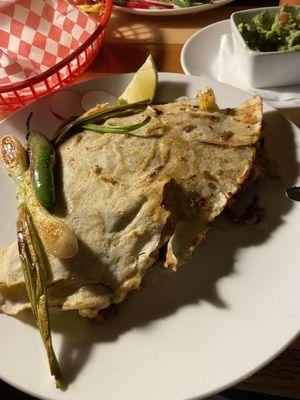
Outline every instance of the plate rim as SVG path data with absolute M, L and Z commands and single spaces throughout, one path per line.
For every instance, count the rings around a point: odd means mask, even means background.
M 168 16 L 181 15 L 194 14 L 199 12 L 211 10 L 215 8 L 222 7 L 236 0 L 218 0 L 218 3 L 203 4 L 198 6 L 191 7 L 187 7 L 172 9 L 149 9 L 129 8 L 123 6 L 113 5 L 113 10 L 123 13 L 129 14 L 149 16 Z
M 183 46 L 181 50 L 180 57 L 180 63 L 185 75 L 192 76 L 197 76 L 201 77 L 202 75 L 193 75 L 189 70 L 186 64 L 186 53 L 189 46 L 192 41 L 200 34 L 204 31 L 206 31 L 212 29 L 216 26 L 226 25 L 229 23 L 230 25 L 230 19 L 223 19 L 225 20 L 218 21 L 211 24 L 205 27 L 200 29 L 192 34 L 187 40 Z M 209 79 L 214 80 L 216 80 L 216 78 L 211 76 L 212 75 L 206 75 Z M 228 86 L 230 86 L 230 85 L 223 82 L 217 81 L 218 82 Z M 249 93 L 244 90 L 236 87 L 236 89 L 240 90 L 244 92 Z M 205 71 L 203 75 L 204 76 L 206 72 Z

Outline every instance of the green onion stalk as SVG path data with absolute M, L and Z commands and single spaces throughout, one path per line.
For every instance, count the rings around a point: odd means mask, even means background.
M 36 324 L 39 330 L 46 350 L 51 374 L 55 379 L 57 388 L 62 388 L 64 385 L 64 379 L 52 345 L 51 328 L 48 310 L 47 287 L 47 270 L 48 264 L 42 243 L 40 239 L 27 204 L 26 195 L 26 187 L 23 183 L 23 177 L 28 168 L 27 155 L 20 142 L 15 138 L 11 136 L 4 136 L 0 142 L 1 160 L 8 173 L 15 181 L 17 185 L 18 212 L 17 221 L 17 237 L 19 253 L 27 292 Z
M 123 126 L 102 125 L 90 124 L 83 125 L 83 129 L 84 128 L 88 130 L 95 131 L 101 133 L 124 133 L 131 132 L 135 130 L 139 129 L 144 126 L 151 120 L 151 119 L 150 115 L 141 122 L 136 124 Z
M 69 137 L 78 132 L 82 128 L 94 123 L 101 124 L 111 118 L 118 118 L 132 115 L 145 109 L 150 103 L 149 101 L 141 101 L 133 103 L 114 107 L 96 112 L 90 115 L 85 115 L 78 117 L 71 117 L 58 127 L 51 140 L 54 146 L 57 147 Z M 139 124 L 132 126 L 115 127 L 114 131 L 108 129 L 112 127 L 105 126 L 95 129 L 87 128 L 102 133 L 110 132 L 117 133 L 124 133 L 138 129 L 150 121 L 150 117 Z

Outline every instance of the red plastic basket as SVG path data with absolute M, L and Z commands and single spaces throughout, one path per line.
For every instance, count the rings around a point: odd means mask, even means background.
M 0 109 L 4 110 L 15 109 L 25 105 L 43 96 L 60 88 L 68 85 L 89 66 L 100 49 L 104 38 L 105 27 L 110 17 L 112 8 L 112 0 L 102 0 L 104 8 L 104 13 L 98 27 L 85 43 L 63 60 L 39 75 L 23 81 L 11 84 L 0 86 Z

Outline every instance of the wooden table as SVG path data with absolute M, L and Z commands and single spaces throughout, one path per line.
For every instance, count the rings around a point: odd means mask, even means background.
M 183 73 L 180 63 L 180 55 L 181 49 L 186 40 L 195 32 L 201 28 L 215 22 L 229 18 L 230 14 L 235 11 L 256 6 L 275 5 L 277 1 L 265 0 L 259 1 L 249 0 L 247 1 L 238 1 L 223 7 L 203 13 L 192 15 L 173 17 L 146 17 L 113 13 L 106 34 L 105 43 L 101 52 L 89 68 L 78 80 L 86 80 L 96 77 L 120 73 L 136 71 L 149 53 L 153 55 L 159 71 Z M 238 388 L 252 391 L 279 395 L 289 398 L 300 399 L 300 337 L 292 345 L 275 360 L 256 374 L 238 385 Z M 282 111 L 284 115 L 290 118 L 300 127 L 300 108 L 295 108 Z M 9 395 L 5 396 L 5 400 L 23 398 L 18 391 L 9 391 Z M 8 114 L 0 112 L 0 119 Z M 26 395 L 26 399 L 31 398 Z M 0 393 L 2 393 L 0 384 Z

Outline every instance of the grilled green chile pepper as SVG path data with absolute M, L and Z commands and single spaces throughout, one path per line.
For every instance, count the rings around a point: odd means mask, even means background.
M 55 201 L 54 171 L 55 159 L 55 151 L 49 140 L 39 132 L 31 131 L 28 137 L 28 142 L 30 158 L 30 167 L 31 177 L 37 198 L 44 207 L 48 208 L 54 205 Z

